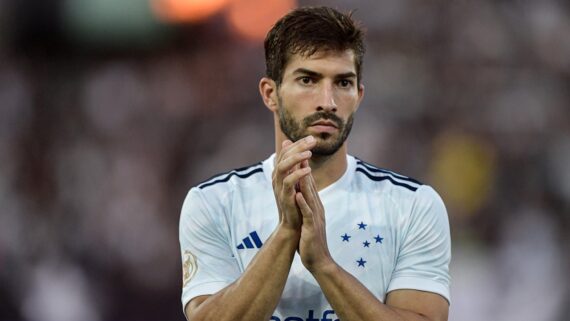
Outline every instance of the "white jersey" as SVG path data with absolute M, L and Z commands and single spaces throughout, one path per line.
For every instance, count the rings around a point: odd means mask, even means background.
M 356 278 L 382 302 L 390 291 L 398 289 L 414 289 L 436 293 L 449 300 L 449 264 L 451 255 L 448 217 L 442 200 L 432 188 L 407 177 L 371 165 L 347 155 L 348 165 L 345 173 L 338 181 L 318 192 L 325 209 L 327 240 L 330 252 L 335 261 Z M 240 276 L 278 224 L 278 213 L 272 187 L 272 176 L 275 154 L 261 163 L 217 176 L 191 189 L 182 208 L 180 227 L 180 239 L 184 273 L 182 297 L 183 308 L 195 296 L 213 294 L 227 286 Z M 338 319 L 315 279 L 304 267 L 296 254 L 280 301 L 270 320 L 276 321 L 333 320 Z

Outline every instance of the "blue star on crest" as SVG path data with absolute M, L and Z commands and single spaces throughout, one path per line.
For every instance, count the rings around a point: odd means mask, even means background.
M 365 230 L 367 225 L 368 224 L 364 224 L 364 222 L 360 222 L 362 223 L 356 224 L 360 227 L 358 228 L 361 229 Z
M 370 242 L 368 242 L 367 239 L 364 243 L 363 241 L 363 246 L 365 247 L 369 247 L 370 246 Z
M 355 261 L 357 262 L 359 267 L 361 267 L 359 266 L 365 267 L 365 263 L 367 263 L 367 261 L 365 261 L 361 256 L 360 260 Z
M 341 235 L 343 243 L 344 241 L 349 242 L 349 240 L 351 236 L 350 236 L 346 233 L 343 235 Z
M 375 237 L 374 238 L 376 242 L 377 243 L 381 243 L 382 245 L 382 240 L 385 239 L 379 236 L 381 235 L 378 235 Z

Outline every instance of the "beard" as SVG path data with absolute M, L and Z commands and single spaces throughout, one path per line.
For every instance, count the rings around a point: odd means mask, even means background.
M 314 156 L 330 156 L 337 152 L 344 143 L 348 137 L 352 128 L 354 113 L 350 114 L 346 122 L 335 114 L 330 112 L 320 111 L 310 115 L 298 122 L 283 104 L 281 98 L 278 96 L 279 104 L 279 121 L 281 129 L 287 138 L 294 142 L 299 140 L 309 135 L 308 128 L 317 121 L 322 120 L 329 120 L 335 123 L 339 133 L 335 135 L 328 133 L 321 133 L 315 136 L 317 140 L 317 145 L 311 150 Z

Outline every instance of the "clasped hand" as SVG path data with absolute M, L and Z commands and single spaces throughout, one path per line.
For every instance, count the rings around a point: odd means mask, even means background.
M 281 150 L 276 157 L 275 169 L 273 175 L 273 188 L 279 213 L 280 227 L 298 232 L 299 242 L 298 251 L 304 265 L 309 271 L 313 272 L 333 262 L 329 252 L 326 240 L 326 228 L 324 210 L 309 164 L 309 160 L 312 154 L 310 150 L 317 144 L 314 137 L 308 136 L 294 143 L 289 140 L 284 141 Z

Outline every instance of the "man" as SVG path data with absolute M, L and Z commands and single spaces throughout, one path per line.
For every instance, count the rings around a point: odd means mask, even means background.
M 353 116 L 363 98 L 364 88 L 361 82 L 361 66 L 364 49 L 361 31 L 349 17 L 328 7 L 296 9 L 276 23 L 265 40 L 267 76 L 261 79 L 259 89 L 265 105 L 274 114 L 276 153 L 261 163 L 217 176 L 191 189 L 183 205 L 180 226 L 180 238 L 184 272 L 182 302 L 188 320 L 271 320 L 278 321 L 375 320 L 448 320 L 450 237 L 446 210 L 440 198 L 433 189 L 407 177 L 369 165 L 347 154 L 346 140 L 353 122 Z

